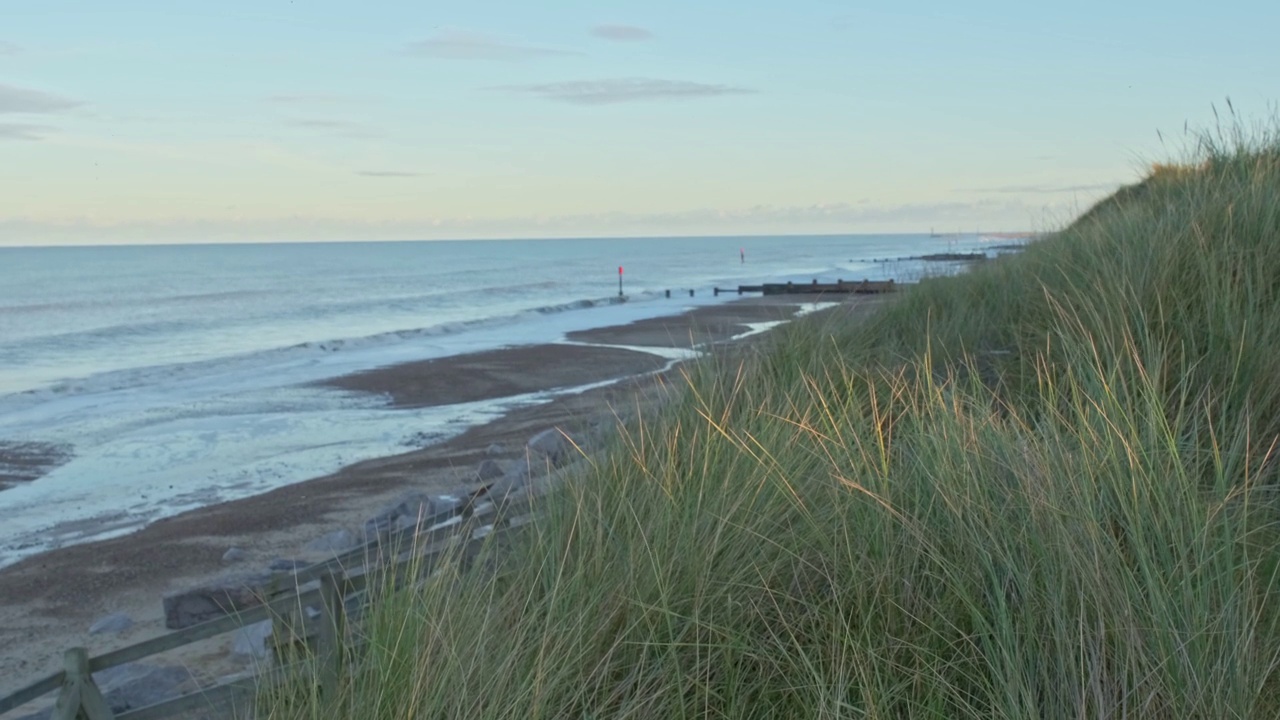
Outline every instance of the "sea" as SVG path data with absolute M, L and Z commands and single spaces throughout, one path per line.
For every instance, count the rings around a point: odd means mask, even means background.
M 895 279 L 903 283 L 961 270 L 963 264 L 906 259 L 938 252 L 996 252 L 1008 239 L 968 234 L 818 236 L 42 247 L 0 248 L 0 567 L 51 548 L 128 533 L 160 518 L 324 475 L 361 460 L 401 453 L 495 418 L 516 404 L 537 403 L 576 389 L 426 409 L 391 409 L 384 397 L 352 394 L 317 386 L 316 381 L 400 362 L 436 358 L 498 347 L 560 341 L 570 331 L 625 323 L 737 299 L 737 294 L 715 296 L 712 288 L 777 281 Z

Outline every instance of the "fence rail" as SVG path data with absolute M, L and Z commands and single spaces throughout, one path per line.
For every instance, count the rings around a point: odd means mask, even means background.
M 282 648 L 303 645 L 314 650 L 321 688 L 335 689 L 341 680 L 346 649 L 346 625 L 369 609 L 371 576 L 394 588 L 418 581 L 434 570 L 442 559 L 455 557 L 468 564 L 488 539 L 514 530 L 515 522 L 533 511 L 536 496 L 530 495 L 497 503 L 484 499 L 482 489 L 461 506 L 421 519 L 416 526 L 382 534 L 379 538 L 330 559 L 297 570 L 293 575 L 294 587 L 265 600 L 262 604 L 91 658 L 84 647 L 64 651 L 64 668 L 0 698 L 0 715 L 59 690 L 52 720 L 162 720 L 184 712 L 249 702 L 262 684 L 283 681 L 299 664 L 277 666 L 259 675 L 219 684 L 116 715 L 110 710 L 91 674 L 211 638 L 268 619 L 279 620 L 273 628 L 273 644 L 280 658 Z M 309 618 L 306 608 L 319 608 L 319 616 Z M 317 580 L 319 588 L 300 589 Z

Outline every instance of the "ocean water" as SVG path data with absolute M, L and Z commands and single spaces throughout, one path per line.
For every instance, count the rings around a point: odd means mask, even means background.
M 975 236 L 849 236 L 23 248 L 0 248 L 0 456 L 28 455 L 29 461 L 0 466 L 0 567 L 42 550 L 130 531 L 154 519 L 326 474 L 350 463 L 419 447 L 424 437 L 442 439 L 497 416 L 513 404 L 546 401 L 541 395 L 420 410 L 389 410 L 382 399 L 321 389 L 307 383 L 373 367 L 511 345 L 556 341 L 572 330 L 617 324 L 737 298 L 712 295 L 711 288 L 780 280 L 894 278 L 905 281 L 955 268 L 947 264 L 875 260 L 941 252 L 986 250 L 1006 241 Z M 617 301 L 620 265 L 626 302 Z

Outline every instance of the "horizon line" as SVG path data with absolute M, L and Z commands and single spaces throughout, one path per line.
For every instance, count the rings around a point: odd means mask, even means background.
M 71 242 L 7 244 L 0 241 L 0 249 L 84 248 L 91 247 L 136 247 L 211 246 L 340 244 L 437 243 L 480 242 L 525 242 L 558 241 L 692 239 L 697 240 L 720 239 L 854 237 L 878 236 L 885 237 L 929 236 L 939 238 L 966 236 L 986 236 L 1003 239 L 1022 239 L 1036 237 L 1052 231 L 1010 231 L 1004 230 L 985 232 L 977 230 L 937 233 L 932 231 L 860 233 L 790 233 L 730 234 L 604 235 L 585 235 L 526 237 L 500 236 L 469 238 L 360 239 L 255 240 L 120 242 L 108 242 L 89 243 Z

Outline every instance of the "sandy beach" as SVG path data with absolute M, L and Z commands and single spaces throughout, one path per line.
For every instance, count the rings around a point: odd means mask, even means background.
M 0 571 L 0 696 L 58 667 L 64 648 L 84 644 L 93 655 L 165 633 L 161 601 L 164 594 L 236 571 L 260 570 L 276 559 L 319 560 L 322 556 L 303 552 L 305 544 L 338 527 L 358 531 L 364 521 L 406 491 L 445 492 L 477 486 L 476 468 L 486 457 L 509 463 L 524 455 L 524 444 L 531 435 L 553 426 L 588 433 L 615 426 L 618 416 L 652 402 L 679 372 L 658 373 L 666 359 L 625 347 L 710 347 L 750 331 L 750 324 L 786 320 L 813 298 L 791 297 L 783 299 L 756 298 L 694 310 L 685 314 L 570 334 L 569 343 L 516 347 L 391 366 L 338 378 L 329 384 L 351 391 L 384 394 L 392 407 L 418 407 L 471 401 L 620 380 L 585 392 L 561 395 L 543 404 L 514 408 L 496 421 L 470 429 L 451 439 L 403 454 L 356 463 L 336 473 L 240 500 L 205 507 L 159 521 L 123 537 L 67 547 L 34 556 Z M 230 657 L 228 635 L 170 653 L 165 662 L 187 665 L 202 683 L 243 670 L 248 664 Z M 88 628 L 96 618 L 119 611 L 131 615 L 135 625 L 119 635 L 89 635 Z M 861 313 L 880 299 L 855 297 L 840 306 L 839 312 Z M 223 564 L 222 557 L 231 546 L 245 550 L 247 557 L 233 565 Z

